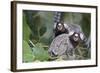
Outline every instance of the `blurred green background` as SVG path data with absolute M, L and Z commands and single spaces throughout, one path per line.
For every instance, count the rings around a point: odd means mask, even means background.
M 48 53 L 48 50 L 49 46 L 53 39 L 53 30 L 54 20 L 54 16 L 55 12 L 45 11 L 37 11 L 27 10 L 23 10 L 23 62 L 36 62 L 45 61 L 49 61 L 50 57 Z M 62 19 L 63 19 L 65 23 L 70 24 L 76 24 L 80 25 L 83 31 L 87 38 L 88 36 L 89 38 L 90 33 L 91 21 L 91 14 L 87 13 L 78 13 L 66 12 L 62 12 L 62 17 L 63 15 Z M 76 55 L 78 60 L 85 59 L 90 59 L 90 50 L 86 49 L 88 48 L 79 47 L 81 46 L 77 47 L 80 49 L 76 50 Z

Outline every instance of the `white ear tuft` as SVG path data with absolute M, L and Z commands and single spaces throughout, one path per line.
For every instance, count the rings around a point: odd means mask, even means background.
M 84 40 L 84 36 L 81 32 L 80 35 L 81 40 Z
M 67 29 L 68 29 L 68 25 L 64 23 L 64 27 Z
M 70 36 L 74 34 L 74 31 L 70 31 L 69 33 L 69 37 Z
M 56 27 L 56 23 L 54 23 L 54 30 Z

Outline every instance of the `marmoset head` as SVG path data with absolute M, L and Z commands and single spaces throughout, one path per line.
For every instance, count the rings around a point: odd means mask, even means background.
M 63 23 L 58 23 L 56 27 L 56 29 L 59 31 L 63 31 L 61 32 L 65 31 L 65 28 Z
M 73 31 L 69 33 L 69 38 L 74 48 L 82 41 L 84 40 L 84 36 L 81 32 L 79 33 L 78 33 L 74 31 Z
M 68 35 L 68 32 L 66 24 L 63 23 L 63 22 L 59 22 L 54 25 L 54 29 L 55 37 L 64 33 L 67 33 Z

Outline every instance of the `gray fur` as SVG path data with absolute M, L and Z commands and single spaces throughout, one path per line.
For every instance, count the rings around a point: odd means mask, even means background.
M 69 39 L 69 35 L 68 34 L 62 34 L 58 36 L 52 42 L 50 46 L 49 50 L 48 50 L 51 56 L 53 57 L 54 56 L 57 55 L 57 56 L 63 56 L 66 55 L 66 58 L 65 57 L 63 59 L 68 59 L 69 58 L 69 56 L 73 56 L 74 51 L 73 50 L 74 50 L 73 45 L 71 43 Z M 51 53 L 51 52 L 53 52 Z M 52 54 L 52 53 L 54 53 Z M 54 55 L 53 54 L 54 54 Z

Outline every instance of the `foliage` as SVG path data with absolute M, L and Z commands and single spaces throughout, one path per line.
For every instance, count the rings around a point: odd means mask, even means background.
M 35 47 L 32 48 L 34 56 L 35 56 L 35 59 L 41 61 L 45 61 L 49 59 L 49 55 L 47 51 L 45 51 L 42 44 L 41 43 L 37 43 Z
M 87 60 L 85 59 L 90 59 L 90 50 L 89 49 L 78 46 L 75 51 L 76 51 L 76 59 L 81 60 L 82 59 Z
M 32 62 L 34 59 L 34 55 L 32 55 L 32 51 L 31 51 L 30 47 L 26 41 L 23 41 L 23 62 Z
M 48 53 L 48 49 L 50 44 L 53 39 L 53 32 L 54 16 L 54 12 L 44 11 L 35 11 L 27 10 L 23 10 L 23 62 L 30 62 L 43 61 L 47 61 L 51 58 L 50 57 Z M 78 24 L 82 27 L 83 31 L 88 38 L 90 31 L 90 14 L 86 13 L 74 13 L 64 12 L 62 13 L 63 15 L 62 19 L 63 19 L 65 23 Z M 79 46 L 77 51 L 76 49 L 77 59 L 86 59 L 90 58 L 90 51 L 86 48 L 80 47 Z

